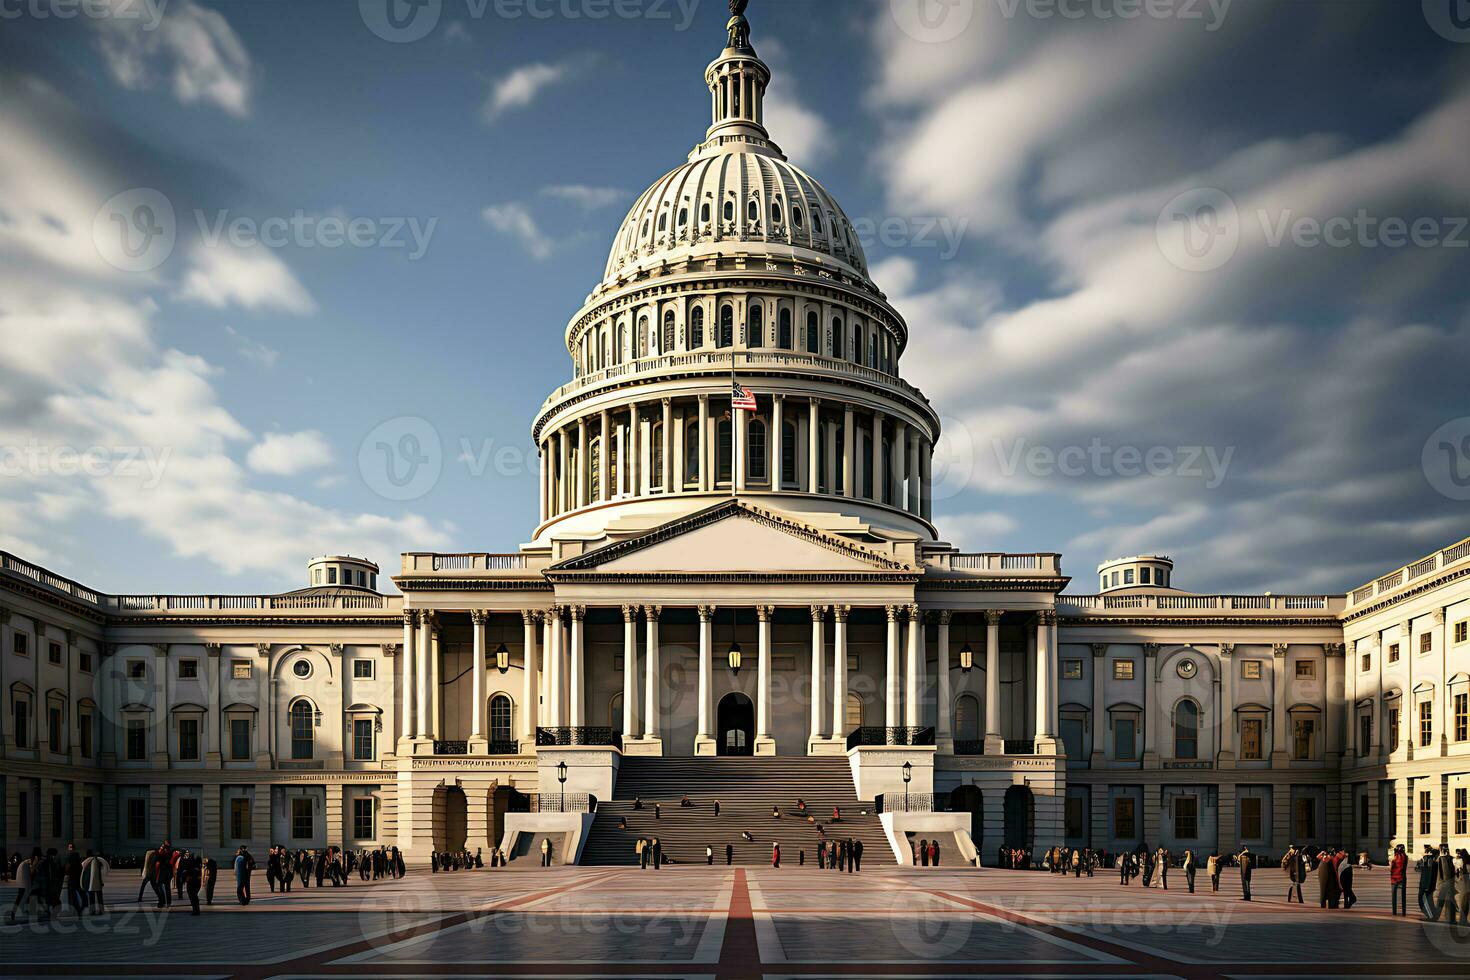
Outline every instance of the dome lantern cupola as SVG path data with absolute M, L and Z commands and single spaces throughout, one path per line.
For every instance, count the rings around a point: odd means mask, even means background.
M 764 127 L 763 106 L 764 96 L 771 77 L 770 69 L 758 56 L 749 41 L 749 25 L 744 15 L 748 0 L 730 0 L 732 16 L 727 25 L 727 45 L 718 58 L 706 69 L 705 78 L 712 96 L 712 123 L 706 134 L 706 140 L 694 155 L 734 142 L 764 147 L 777 156 L 782 156 Z

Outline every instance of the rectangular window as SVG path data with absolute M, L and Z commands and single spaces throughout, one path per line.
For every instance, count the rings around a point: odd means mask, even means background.
M 1317 832 L 1316 823 L 1316 812 L 1315 801 L 1309 798 L 1301 798 L 1294 802 L 1293 824 L 1296 840 L 1314 840 Z
M 126 758 L 131 761 L 138 761 L 146 758 L 146 722 L 140 719 L 130 719 L 127 723 Z
M 1419 637 L 1419 654 L 1429 654 L 1432 650 L 1433 632 L 1426 632 Z
M 1419 711 L 1420 747 L 1427 747 L 1432 744 L 1433 724 L 1433 701 L 1426 700 L 1419 703 Z
M 1399 745 L 1400 739 L 1400 709 L 1396 707 L 1389 709 L 1389 745 L 1390 751 L 1396 750 Z
M 1467 832 L 1467 822 L 1470 822 L 1470 798 L 1470 791 L 1465 787 L 1456 787 L 1454 791 L 1454 832 L 1456 836 L 1465 836 Z
M 95 799 L 91 796 L 84 796 L 82 800 L 82 836 L 87 839 L 91 839 L 94 835 L 94 819 Z
M 1369 755 L 1372 750 L 1372 739 L 1373 719 L 1371 714 L 1362 714 L 1359 719 L 1360 725 L 1358 750 L 1357 754 L 1361 757 Z
M 146 663 L 142 660 L 128 660 L 126 666 L 126 675 L 129 679 L 140 680 L 146 678 Z
M 1085 802 L 1083 797 L 1070 795 L 1065 798 L 1064 815 L 1064 833 L 1067 838 L 1079 838 L 1085 836 Z
M 22 837 L 29 837 L 29 825 L 30 807 L 29 794 L 23 791 L 19 793 L 19 808 L 18 819 L 19 825 L 19 835 Z
M 1419 796 L 1419 835 L 1428 836 L 1431 832 L 1432 824 L 1431 791 L 1420 791 Z
M 308 797 L 292 797 L 291 802 L 291 816 L 292 836 L 293 840 L 310 840 L 313 835 L 313 800 Z
M 1134 662 L 1131 660 L 1115 660 L 1113 663 L 1113 676 L 1115 680 L 1132 680 L 1134 677 Z
M 28 635 L 17 632 L 12 635 L 12 651 L 17 655 L 24 656 L 28 656 Z
M 374 660 L 358 659 L 353 661 L 353 675 L 355 679 L 373 679 L 374 675 Z
M 1173 801 L 1174 834 L 1176 838 L 1189 839 L 1196 839 L 1198 835 L 1198 796 L 1176 796 Z
M 1394 643 L 1389 645 L 1388 654 L 1388 659 L 1389 663 L 1394 663 L 1398 661 L 1400 657 L 1400 644 Z
M 49 706 L 48 711 L 48 743 L 51 751 L 60 752 L 65 750 L 61 708 L 56 706 Z
M 1259 660 L 1244 660 L 1241 665 L 1241 675 L 1243 679 L 1260 679 L 1262 676 L 1262 662 Z
M 63 836 L 64 818 L 64 797 L 60 794 L 53 794 L 51 814 L 51 836 L 59 838 Z
M 1295 662 L 1295 676 L 1299 678 L 1310 678 L 1315 677 L 1315 662 L 1307 660 L 1299 660 Z
M 1136 739 L 1135 718 L 1117 718 L 1114 722 L 1114 760 L 1131 760 L 1136 758 Z
M 199 759 L 199 720 L 192 718 L 181 718 L 178 723 L 178 731 L 179 759 L 184 760 L 195 761 Z
M 1065 753 L 1069 759 L 1083 759 L 1084 741 L 1084 727 L 1082 717 L 1068 716 L 1060 719 L 1061 734 Z
M 1141 584 L 1151 584 L 1151 568 L 1147 567 L 1140 568 L 1140 580 Z
M 239 797 L 230 799 L 229 818 L 230 838 L 238 840 L 251 838 L 251 826 L 250 803 L 249 798 Z
M 1081 659 L 1069 659 L 1064 661 L 1063 675 L 1064 679 L 1081 679 L 1083 676 L 1083 665 Z
M 1243 840 L 1257 840 L 1262 838 L 1262 824 L 1263 802 L 1262 798 L 1254 796 L 1241 797 L 1239 803 L 1240 835 Z
M 1454 625 L 1453 641 L 1456 645 L 1465 643 L 1470 636 L 1470 620 L 1462 620 Z
M 1135 811 L 1135 799 L 1127 796 L 1119 796 L 1114 799 L 1114 835 L 1116 839 L 1125 840 L 1133 840 L 1136 836 Z
M 1248 718 L 1241 721 L 1241 758 L 1245 760 L 1261 760 L 1263 756 L 1263 720 L 1259 718 Z
M 250 718 L 231 718 L 229 722 L 231 753 L 231 758 L 235 760 L 247 760 L 251 758 L 250 729 Z
M 1124 569 L 1124 578 L 1123 580 L 1125 585 L 1130 585 L 1134 583 L 1134 569 Z
M 374 810 L 375 798 L 370 796 L 353 798 L 353 836 L 359 840 L 368 840 L 375 838 L 374 819 Z
M 252 666 L 249 661 L 239 660 L 234 660 L 231 665 L 231 672 L 232 679 L 239 680 L 249 680 L 252 676 Z
M 129 840 L 139 840 L 147 838 L 147 800 L 141 797 L 128 797 L 126 811 L 126 820 L 127 836 Z
M 1357 836 L 1361 839 L 1367 839 L 1369 835 L 1369 796 L 1364 792 L 1358 798 L 1357 814 L 1358 818 L 1358 827 Z
M 62 645 L 57 642 L 50 642 L 48 648 L 48 658 L 50 663 L 58 665 L 62 663 Z
M 178 666 L 178 677 L 181 679 L 197 679 L 198 675 L 198 660 L 189 659 L 179 661 Z
M 30 727 L 29 714 L 30 702 L 23 697 L 16 697 L 13 703 L 13 730 L 17 748 L 29 748 L 29 741 Z
M 1371 671 L 1371 653 L 1365 653 L 1361 655 L 1360 671 L 1367 672 Z
M 1293 723 L 1293 758 L 1297 760 L 1310 760 L 1315 758 L 1315 738 L 1316 726 L 1314 718 L 1296 718 Z
M 78 744 L 81 757 L 89 759 L 93 757 L 93 745 L 92 716 L 90 711 L 83 711 L 78 718 Z
M 93 662 L 92 653 L 85 651 L 80 651 L 78 658 L 78 666 L 80 671 L 84 673 L 91 673 L 93 669 Z
M 353 758 L 358 761 L 371 761 L 375 757 L 374 734 L 374 721 L 370 719 L 354 719 L 353 724 Z
M 1453 703 L 1454 719 L 1454 737 L 1457 742 L 1462 742 L 1470 738 L 1470 692 L 1459 692 L 1454 695 Z
M 180 838 L 187 840 L 193 840 L 199 838 L 199 809 L 200 799 L 193 797 L 181 797 L 178 801 L 178 825 Z

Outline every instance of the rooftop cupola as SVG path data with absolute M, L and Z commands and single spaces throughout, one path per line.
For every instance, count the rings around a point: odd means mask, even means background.
M 744 15 L 748 0 L 730 0 L 731 17 L 727 24 L 727 44 L 719 57 L 708 66 L 704 75 L 712 97 L 712 124 L 707 131 L 705 143 L 695 152 L 716 150 L 730 143 L 752 144 L 767 148 L 776 155 L 781 155 L 764 126 L 763 99 L 771 77 L 770 69 L 758 56 L 749 41 L 749 24 Z

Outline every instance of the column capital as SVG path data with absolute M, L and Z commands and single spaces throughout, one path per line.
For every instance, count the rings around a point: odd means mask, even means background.
M 204 645 L 207 655 L 214 657 L 219 657 L 221 650 L 221 644 L 217 642 L 206 642 Z
M 699 618 L 701 622 L 710 622 L 714 617 L 717 606 L 709 604 L 702 604 L 697 606 Z
M 635 604 L 623 604 L 621 607 L 625 623 L 629 623 L 636 622 L 641 608 Z
M 985 609 L 984 614 L 987 626 L 999 626 L 1003 616 L 1003 611 L 998 609 Z
M 579 622 L 585 619 L 586 606 L 581 604 L 575 604 L 567 607 L 571 620 Z
M 672 397 L 665 396 L 660 399 L 662 405 L 666 407 L 671 406 L 672 401 Z
M 933 613 L 935 621 L 942 626 L 947 626 L 951 623 L 953 616 L 953 610 L 943 609 L 945 610 L 938 610 Z
M 271 650 L 272 644 L 265 642 L 262 642 L 255 644 L 258 656 L 263 657 L 269 657 Z
M 1235 644 L 1226 642 L 1218 644 L 1218 652 L 1220 657 L 1227 659 L 1233 656 Z
M 411 628 L 417 625 L 418 611 L 415 609 L 404 609 L 402 613 L 404 626 Z
M 1289 644 L 1284 642 L 1272 643 L 1273 656 L 1277 658 L 1284 658 L 1288 650 Z
M 922 612 L 918 604 L 908 604 L 906 607 L 907 620 L 912 623 L 918 623 L 922 622 Z
M 906 606 L 896 605 L 886 605 L 885 609 L 887 620 L 891 623 L 900 621 L 900 618 L 906 609 Z
M 531 609 L 522 609 L 521 612 L 524 626 L 532 626 L 539 622 L 541 618 L 541 614 L 539 610 Z
M 1431 615 L 1434 626 L 1441 626 L 1445 625 L 1446 615 L 1444 608 L 1436 608 Z
M 1406 619 L 1399 624 L 1400 630 L 1404 637 L 1411 637 L 1413 630 L 1413 621 L 1412 618 Z
M 1150 659 L 1156 658 L 1161 644 L 1148 642 L 1142 645 L 1145 656 Z
M 392 658 L 398 655 L 400 645 L 395 643 L 381 643 L 380 647 L 383 657 Z
M 156 643 L 151 644 L 156 656 L 166 656 L 169 650 L 170 644 L 166 643 Z
M 332 642 L 328 644 L 329 652 L 333 657 L 340 657 L 342 655 L 344 648 L 344 644 L 337 642 Z
M 834 604 L 832 607 L 834 622 L 841 622 L 846 623 L 851 609 L 851 605 L 841 604 Z
M 824 622 L 828 606 L 821 604 L 810 604 L 810 615 L 813 622 Z
M 1329 642 L 1323 644 L 1324 653 L 1328 657 L 1344 657 L 1344 644 L 1340 642 Z
M 758 619 L 762 622 L 767 622 L 772 618 L 776 607 L 773 605 L 757 605 L 756 608 Z
M 658 622 L 662 609 L 662 605 L 645 605 L 643 608 L 645 615 L 650 622 Z
M 476 626 L 484 626 L 488 621 L 488 611 L 481 609 L 471 609 L 470 613 L 472 624 Z
M 1110 643 L 1090 643 L 1092 655 L 1095 659 L 1101 659 L 1106 657 L 1110 647 Z
M 1049 626 L 1054 625 L 1057 620 L 1057 612 L 1053 609 L 1044 609 L 1037 612 L 1037 619 L 1038 625 Z

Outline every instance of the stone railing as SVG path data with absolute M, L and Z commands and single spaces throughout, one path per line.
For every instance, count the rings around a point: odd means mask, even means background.
M 594 808 L 594 797 L 585 793 L 542 793 L 532 796 L 531 810 L 535 812 L 557 812 L 580 813 L 592 812 Z
M 20 575 L 85 602 L 98 604 L 101 597 L 98 593 L 80 584 L 25 561 L 7 552 L 0 552 L 0 569 Z
M 934 812 L 936 808 L 935 794 L 928 792 L 905 793 L 900 790 L 883 794 L 875 801 L 875 812 L 880 814 L 886 812 Z
M 401 561 L 402 573 L 446 572 L 520 571 L 544 566 L 545 559 L 538 559 L 538 563 L 533 563 L 532 556 L 522 553 L 403 553 Z
M 468 742 L 464 740 L 433 740 L 433 754 L 438 755 L 468 755 Z
M 1021 574 L 1060 575 L 1060 555 L 1053 553 L 954 553 L 936 555 L 931 560 L 937 568 L 968 572 L 981 572 L 989 574 Z
M 373 610 L 399 611 L 402 606 L 402 597 L 365 593 L 361 594 L 317 595 L 128 595 L 104 596 L 100 605 L 117 612 L 226 611 Z
M 613 746 L 618 744 L 617 735 L 611 727 L 580 726 L 576 727 L 538 727 L 536 731 L 536 746 L 541 747 L 578 746 Z
M 1470 537 L 1449 547 L 1402 567 L 1356 589 L 1349 596 L 1349 607 L 1356 606 L 1411 584 L 1429 574 L 1449 567 L 1470 557 Z
M 897 727 L 865 726 L 854 729 L 847 738 L 847 748 L 852 749 L 857 747 L 893 745 L 898 746 L 933 746 L 935 742 L 935 729 L 931 727 Z
M 1157 611 L 1187 614 L 1202 611 L 1247 611 L 1266 612 L 1307 611 L 1338 612 L 1346 603 L 1342 596 L 1314 595 L 1187 595 L 1162 593 L 1158 594 L 1138 594 L 1058 595 L 1057 604 L 1059 611 Z

